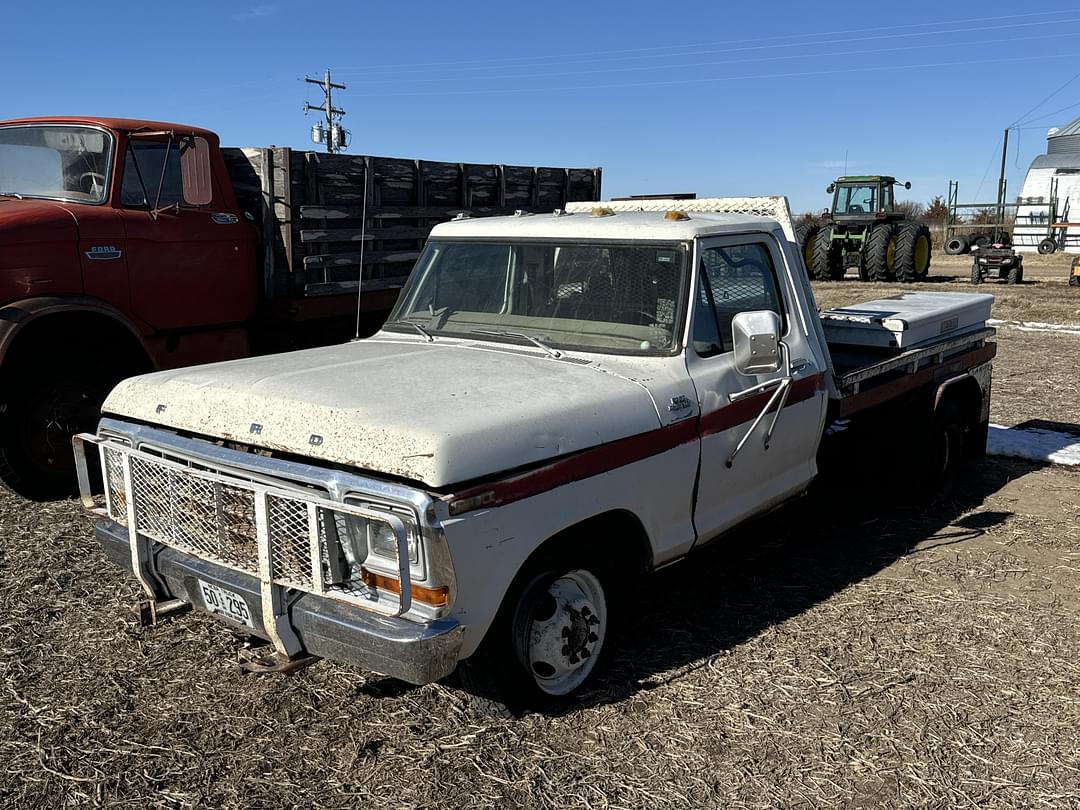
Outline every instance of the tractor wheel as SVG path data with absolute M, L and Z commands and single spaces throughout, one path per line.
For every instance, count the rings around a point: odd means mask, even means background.
M 917 222 L 906 222 L 901 224 L 896 242 L 895 265 L 897 280 L 903 282 L 921 281 L 926 278 L 931 260 L 931 238 L 929 230 L 925 225 Z
M 843 271 L 840 243 L 832 239 L 833 226 L 824 226 L 815 235 L 812 252 L 812 260 L 809 266 L 810 273 L 812 278 L 821 281 L 829 280 L 842 277 Z
M 895 277 L 896 263 L 896 253 L 898 229 L 894 224 L 886 222 L 874 226 L 866 240 L 864 248 L 864 258 L 870 280 L 878 282 L 893 281 Z
M 983 279 L 982 272 L 978 263 L 977 259 L 973 261 L 971 272 L 971 283 L 977 285 L 983 283 Z
M 1037 250 L 1039 254 L 1046 255 L 1054 253 L 1057 247 L 1056 243 L 1053 239 L 1045 238 L 1038 243 Z
M 810 269 L 813 262 L 813 255 L 815 239 L 821 228 L 819 224 L 808 224 L 800 225 L 795 232 L 797 244 L 804 259 L 804 263 L 807 269 L 808 275 L 813 276 Z
M 944 245 L 944 252 L 948 255 L 960 255 L 967 252 L 969 245 L 967 238 L 961 235 L 956 235 L 947 239 Z

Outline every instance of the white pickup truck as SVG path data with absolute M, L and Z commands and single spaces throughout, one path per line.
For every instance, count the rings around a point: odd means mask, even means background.
M 98 432 L 74 440 L 84 501 L 98 516 L 95 533 L 109 555 L 133 572 L 146 594 L 141 613 L 147 623 L 189 606 L 215 614 L 235 631 L 271 642 L 248 656 L 248 667 L 280 671 L 322 656 L 420 684 L 440 679 L 461 667 L 463 684 L 515 706 L 558 699 L 583 687 L 603 658 L 626 586 L 636 576 L 681 559 L 738 525 L 803 493 L 815 476 L 823 438 L 870 421 L 917 438 L 924 482 L 947 483 L 963 456 L 984 451 L 994 344 L 986 324 L 991 296 L 914 293 L 819 315 L 782 197 L 655 203 L 656 211 L 634 211 L 635 202 L 546 215 L 464 219 L 436 226 L 387 325 L 376 336 L 344 345 L 141 376 L 122 382 L 108 398 Z M 103 493 L 94 491 L 90 444 L 99 449 Z

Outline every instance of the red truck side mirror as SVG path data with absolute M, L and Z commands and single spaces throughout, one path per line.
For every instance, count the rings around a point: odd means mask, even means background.
M 180 148 L 181 170 L 183 189 L 183 199 L 188 204 L 198 206 L 210 205 L 213 198 L 209 143 L 202 137 L 193 137 L 182 140 Z

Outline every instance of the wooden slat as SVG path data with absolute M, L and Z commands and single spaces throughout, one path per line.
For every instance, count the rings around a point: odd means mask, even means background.
M 360 253 L 354 253 L 329 254 L 304 257 L 303 261 L 305 268 L 319 268 L 357 266 L 360 262 Z M 420 251 L 364 251 L 364 265 L 381 263 L 404 262 L 413 262 L 420 256 Z
M 369 242 L 377 240 L 404 239 L 426 239 L 432 227 L 391 227 L 376 229 L 369 228 L 365 231 L 358 228 L 343 228 L 337 229 L 329 228 L 321 230 L 309 229 L 301 230 L 301 241 L 307 243 L 359 242 L 363 236 L 363 241 Z
M 463 212 L 476 216 L 486 216 L 510 214 L 519 209 L 504 207 L 474 206 L 470 207 L 452 206 L 383 206 L 368 208 L 368 218 L 384 219 L 423 217 L 428 218 L 449 218 Z M 360 219 L 362 215 L 362 205 L 338 205 L 332 206 L 300 205 L 300 216 L 305 219 Z M 533 206 L 520 206 L 520 210 L 532 211 Z

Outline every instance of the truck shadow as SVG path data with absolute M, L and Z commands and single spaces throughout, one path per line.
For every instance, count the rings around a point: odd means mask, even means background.
M 859 484 L 849 470 L 847 480 L 825 478 L 816 483 L 811 495 L 750 525 L 643 581 L 630 596 L 631 628 L 617 639 L 612 663 L 595 687 L 566 709 L 616 702 L 685 675 L 687 669 L 708 665 L 710 659 L 810 609 L 848 587 L 878 573 L 902 557 L 973 538 L 1012 516 L 1009 512 L 988 511 L 964 515 L 1010 481 L 1045 465 L 1033 462 L 987 459 L 968 466 L 952 497 L 927 507 L 914 501 L 898 504 L 892 478 L 863 477 L 871 481 Z M 633 605 L 650 606 L 636 611 Z

